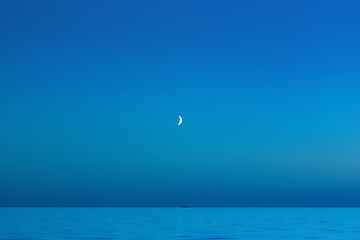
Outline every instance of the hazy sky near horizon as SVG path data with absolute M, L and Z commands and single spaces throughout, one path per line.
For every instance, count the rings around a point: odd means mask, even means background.
M 177 206 L 181 205 L 202 206 L 360 206 L 360 3 L 355 1 L 12 1 L 0 1 L 0 206 Z M 179 114 L 183 117 L 183 125 L 177 126 Z

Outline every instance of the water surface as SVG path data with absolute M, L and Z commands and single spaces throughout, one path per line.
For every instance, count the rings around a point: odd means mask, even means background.
M 354 208 L 0 208 L 0 239 L 9 240 L 41 240 L 64 239 L 114 239 L 129 240 L 133 239 L 152 240 L 173 239 L 184 240 L 227 239 L 244 239 L 248 240 L 261 239 L 279 240 L 284 239 L 315 239 L 360 240 L 360 208 Z

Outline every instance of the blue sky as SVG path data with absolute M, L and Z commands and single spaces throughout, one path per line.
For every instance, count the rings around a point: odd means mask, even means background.
M 59 1 L 1 1 L 0 6 L 0 178 L 0 206 L 310 206 L 360 206 L 360 67 L 360 26 L 359 3 L 355 1 Z M 177 127 L 178 115 L 183 116 L 183 124 Z

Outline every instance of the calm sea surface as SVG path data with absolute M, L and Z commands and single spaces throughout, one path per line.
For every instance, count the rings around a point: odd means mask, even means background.
M 69 239 L 119 239 L 124 240 L 131 239 L 148 240 L 177 239 L 181 240 L 220 239 L 269 239 L 274 240 L 309 239 L 360 240 L 360 208 L 355 208 L 0 208 L 0 239 L 4 240 Z

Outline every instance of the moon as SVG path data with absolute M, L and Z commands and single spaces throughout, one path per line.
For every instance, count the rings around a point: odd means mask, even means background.
M 182 117 L 180 115 L 179 117 L 179 121 L 178 125 L 181 125 L 182 121 Z

